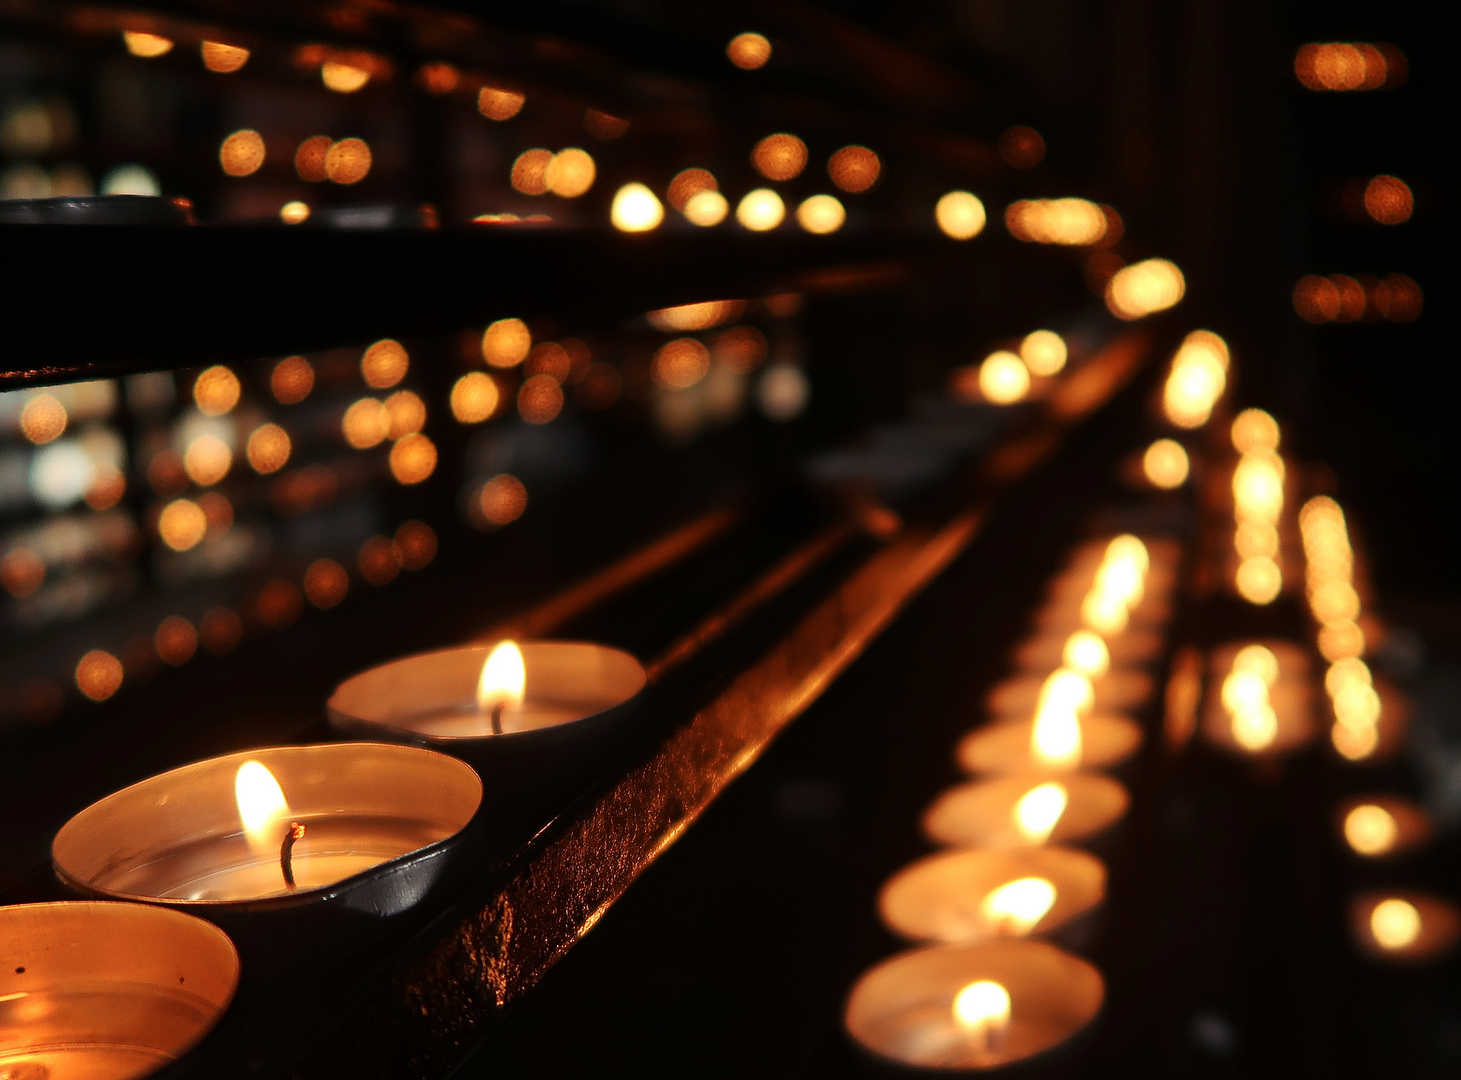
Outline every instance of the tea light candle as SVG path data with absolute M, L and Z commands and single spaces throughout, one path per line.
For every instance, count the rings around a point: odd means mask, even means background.
M 1098 1013 L 1105 997 L 1104 981 L 1094 966 L 1047 943 L 1035 941 L 994 941 L 971 945 L 943 945 L 914 949 L 894 956 L 867 971 L 853 987 L 844 1014 L 844 1027 L 855 1042 L 877 1056 L 906 1066 L 945 1070 L 981 1070 L 997 1068 L 1053 1050 L 1085 1028 Z
M 647 682 L 643 666 L 626 652 L 591 643 L 550 641 L 462 647 L 405 657 L 365 671 L 342 682 L 326 705 L 332 723 L 346 730 L 421 739 L 444 744 L 508 737 L 516 740 L 592 719 L 631 699 Z
M 1362 894 L 1351 903 L 1349 914 L 1351 930 L 1361 951 L 1376 959 L 1393 962 L 1410 963 L 1434 959 L 1449 951 L 1461 935 L 1461 912 L 1446 900 L 1420 892 L 1407 890 Z
M 997 722 L 968 734 L 957 746 L 956 755 L 959 766 L 973 775 L 1054 774 L 1070 772 L 1080 768 L 1103 769 L 1119 765 L 1131 757 L 1142 744 L 1141 727 L 1121 716 L 1098 714 L 1082 717 L 1055 709 L 1033 720 Z
M 1163 646 L 1162 636 L 1153 628 L 1131 627 L 1104 640 L 1110 665 L 1116 668 L 1150 663 L 1160 656 Z M 1065 664 L 1069 640 L 1078 631 L 1066 632 L 1052 631 L 1040 633 L 1028 638 L 1017 647 L 1012 658 L 1015 667 L 1024 671 L 1047 672 Z
M 1123 817 L 1130 803 L 1126 788 L 1114 779 L 1096 774 L 1072 772 L 1053 780 L 1038 776 L 1006 776 L 954 786 L 938 797 L 923 816 L 923 832 L 934 843 L 992 849 L 1002 849 L 1037 846 L 1047 842 L 1071 842 L 1097 835 Z
M 74 901 L 0 907 L 0 1076 L 17 1080 L 45 1080 L 50 1077 L 125 1078 L 144 1076 L 173 1061 L 202 1039 L 227 1009 L 239 981 L 239 958 L 227 935 L 207 921 L 164 908 L 134 904 Z
M 1422 848 L 1433 834 L 1429 818 L 1421 808 L 1406 800 L 1389 796 L 1375 796 L 1359 799 L 1350 799 L 1340 806 L 1339 830 L 1350 850 L 1361 857 L 1378 859 L 1400 855 Z
M 1201 726 L 1204 738 L 1215 747 L 1242 756 L 1277 756 L 1301 748 L 1313 739 L 1316 729 L 1312 714 L 1312 692 L 1302 674 L 1307 670 L 1307 659 L 1290 643 L 1274 642 L 1214 648 L 1209 669 L 1222 675 L 1221 681 L 1210 686 Z
M 1148 701 L 1155 687 L 1152 677 L 1145 672 L 1133 669 L 1114 669 L 1095 676 L 1088 676 L 1091 690 L 1090 707 L 1105 712 L 1137 709 Z M 1004 680 L 993 687 L 985 699 L 988 710 L 994 716 L 1031 715 L 1038 706 L 1042 693 L 1051 678 L 1025 674 Z
M 421 897 L 440 873 L 448 843 L 470 822 L 482 799 L 482 783 L 470 766 L 446 755 L 415 747 L 363 742 L 258 749 L 205 760 L 146 779 L 97 802 L 70 819 L 53 840 L 52 859 L 61 880 L 83 891 L 116 897 L 181 905 L 247 905 L 260 908 L 293 906 L 339 894 L 350 905 L 383 915 L 403 910 Z
M 1102 903 L 1105 894 L 1106 870 L 1103 863 L 1092 855 L 1069 848 L 1045 847 L 1013 850 L 958 850 L 936 853 L 910 864 L 887 882 L 879 895 L 878 908 L 883 922 L 893 932 L 909 940 L 966 943 L 1004 937 L 1018 937 L 1053 932 Z

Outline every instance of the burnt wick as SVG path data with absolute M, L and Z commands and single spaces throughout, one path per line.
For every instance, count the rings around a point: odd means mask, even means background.
M 494 735 L 498 735 L 502 734 L 502 728 L 501 724 L 502 716 L 506 706 L 506 702 L 500 702 L 493 706 L 491 712 L 491 730 Z
M 285 884 L 291 890 L 296 887 L 292 864 L 292 855 L 294 844 L 306 835 L 306 827 L 303 823 L 296 821 L 291 821 L 287 829 L 280 849 L 280 865 Z

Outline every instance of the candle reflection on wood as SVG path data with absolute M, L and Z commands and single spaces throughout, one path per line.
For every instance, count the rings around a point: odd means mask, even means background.
M 225 933 L 206 921 L 163 908 L 135 904 L 75 901 L 0 907 L 0 1076 L 17 1080 L 76 1078 L 114 1080 L 145 1075 L 178 1058 L 213 1027 L 232 999 L 239 977 L 238 955 Z

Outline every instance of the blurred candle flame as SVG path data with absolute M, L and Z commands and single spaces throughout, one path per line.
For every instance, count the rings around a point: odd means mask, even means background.
M 1037 846 L 1046 842 L 1063 815 L 1068 803 L 1068 793 L 1064 785 L 1053 781 L 1040 784 L 1025 793 L 1015 804 L 1013 815 L 1017 829 L 1028 845 Z
M 981 916 L 991 929 L 1004 936 L 1025 936 L 1051 910 L 1056 898 L 1056 889 L 1052 882 L 1042 877 L 1032 876 L 1012 881 L 998 887 L 987 894 L 981 904 Z
M 1010 995 L 1004 986 L 992 980 L 980 980 L 964 986 L 954 998 L 952 1010 L 955 1021 L 971 1042 L 984 1052 L 994 1052 L 1002 1046 L 1009 1029 L 1011 1009 Z
M 1082 737 L 1078 716 L 1074 709 L 1064 704 L 1053 703 L 1040 708 L 1031 735 L 1031 753 L 1035 761 L 1043 767 L 1054 769 L 1072 769 L 1079 766 L 1083 754 Z
M 1400 950 L 1410 945 L 1418 938 L 1421 928 L 1421 918 L 1416 908 L 1410 902 L 1397 898 L 1387 898 L 1376 905 L 1371 914 L 1370 927 L 1373 938 L 1380 947 L 1389 950 Z
M 1350 810 L 1345 818 L 1343 828 L 1346 841 L 1356 853 L 1367 856 L 1382 855 L 1392 850 L 1397 842 L 1399 831 L 1395 818 L 1388 810 L 1376 804 L 1362 804 Z

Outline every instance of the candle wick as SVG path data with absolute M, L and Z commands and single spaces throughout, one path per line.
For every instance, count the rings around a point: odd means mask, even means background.
M 295 843 L 304 837 L 306 832 L 306 827 L 303 823 L 296 821 L 291 821 L 287 829 L 281 846 L 280 857 L 280 862 L 282 874 L 287 887 L 292 890 L 296 888 L 296 884 L 292 864 L 292 854 Z
M 506 706 L 506 701 L 500 701 L 491 709 L 491 730 L 494 735 L 498 735 L 502 734 L 502 728 L 501 724 L 502 716 Z

